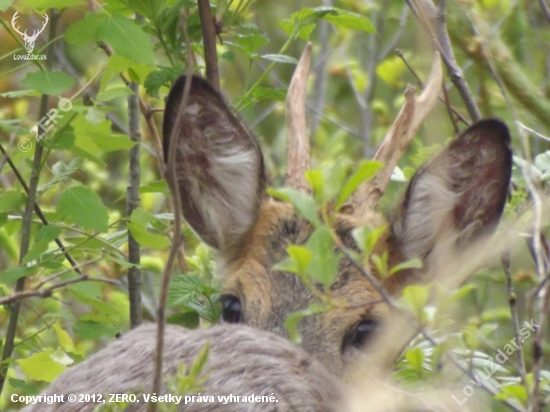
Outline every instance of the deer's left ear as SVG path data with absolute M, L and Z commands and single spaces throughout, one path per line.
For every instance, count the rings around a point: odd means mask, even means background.
M 397 220 L 392 227 L 399 248 L 406 259 L 417 257 L 424 259 L 427 271 L 432 260 L 439 256 L 443 259 L 451 253 L 469 244 L 480 236 L 491 233 L 500 219 L 506 199 L 511 175 L 512 158 L 509 130 L 505 124 L 495 119 L 487 119 L 476 123 L 460 135 L 416 173 L 409 185 Z
M 258 217 L 266 179 L 262 155 L 253 137 L 227 106 L 222 97 L 207 81 L 194 75 L 190 80 L 190 94 L 181 114 L 180 107 L 183 99 L 186 77 L 180 77 L 173 86 L 167 99 L 163 127 L 163 141 L 165 162 L 170 151 L 176 151 L 176 172 L 184 218 L 205 242 L 219 250 L 224 250 L 238 243 L 246 232 L 253 226 Z M 175 134 L 175 146 L 170 146 L 172 134 Z

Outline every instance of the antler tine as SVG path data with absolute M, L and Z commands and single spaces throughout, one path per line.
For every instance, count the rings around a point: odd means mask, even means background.
M 18 12 L 15 12 L 15 13 L 12 18 L 12 21 L 11 21 L 13 29 L 19 34 L 23 36 L 24 35 L 26 35 L 26 29 L 24 33 L 23 34 L 15 24 L 18 17 L 19 17 Z
M 427 115 L 436 104 L 442 81 L 442 70 L 439 52 L 434 51 L 433 59 L 430 76 L 423 92 L 418 98 L 414 97 L 415 87 L 408 85 L 405 94 L 405 102 L 400 112 L 375 155 L 374 160 L 384 163 L 383 169 L 370 181 L 361 186 L 356 193 L 352 201 L 355 207 L 355 212 L 359 215 L 376 208 L 380 198 L 388 184 L 392 173 L 401 155 L 407 147 Z
M 38 36 L 40 34 L 43 32 L 49 20 L 49 18 L 47 14 L 44 15 L 45 19 L 45 20 L 41 29 L 37 29 L 33 30 L 33 35 L 31 36 L 30 37 L 35 40 Z
M 308 43 L 299 61 L 291 81 L 286 100 L 286 120 L 287 142 L 287 169 L 285 177 L 285 185 L 289 187 L 309 192 L 311 190 L 304 176 L 305 171 L 309 170 L 310 162 L 310 148 L 307 134 L 305 110 L 307 81 L 309 74 L 311 55 L 311 43 Z

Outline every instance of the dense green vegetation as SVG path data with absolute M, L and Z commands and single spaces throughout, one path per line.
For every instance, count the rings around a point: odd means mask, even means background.
M 173 203 L 166 183 L 160 135 L 164 100 L 173 81 L 187 70 L 205 75 L 206 66 L 204 24 L 195 1 L 157 0 L 108 0 L 99 3 L 80 0 L 0 0 L 0 182 L 0 325 L 3 353 L 1 411 L 22 407 L 10 401 L 11 394 L 36 394 L 72 363 L 80 361 L 135 323 L 156 318 L 160 283 L 174 232 Z M 390 216 L 414 171 L 468 124 L 481 117 L 503 118 L 512 131 L 514 152 L 513 184 L 490 267 L 464 275 L 451 292 L 438 284 L 409 287 L 400 303 L 417 319 L 419 330 L 394 364 L 393 379 L 402 391 L 454 387 L 457 400 L 469 398 L 461 390 L 514 336 L 514 324 L 532 320 L 542 327 L 471 397 L 488 403 L 492 410 L 537 411 L 550 408 L 550 340 L 547 332 L 550 294 L 549 198 L 550 162 L 550 17 L 538 3 L 502 0 L 450 1 L 436 4 L 446 16 L 449 49 L 437 31 L 437 43 L 456 58 L 455 68 L 462 69 L 467 89 L 445 70 L 445 100 L 434 108 L 405 153 L 381 202 L 384 213 Z M 421 2 L 315 1 L 219 0 L 211 3 L 215 35 L 221 89 L 259 140 L 274 188 L 280 187 L 284 177 L 286 144 L 284 101 L 291 75 L 308 39 L 314 45 L 307 108 L 313 171 L 307 175 L 316 195 L 306 199 L 287 192 L 270 192 L 294 204 L 304 217 L 317 220 L 316 210 L 342 198 L 377 171 L 377 164 L 363 160 L 372 157 L 402 106 L 407 82 L 420 88 L 429 75 L 432 58 L 431 23 L 438 22 L 419 10 Z M 167 299 L 167 321 L 195 328 L 216 322 L 220 313 L 214 253 L 183 224 L 183 245 L 178 249 Z M 316 238 L 305 247 L 294 247 L 285 268 L 326 285 L 333 281 L 333 247 L 328 217 L 321 216 Z M 42 28 L 44 14 L 50 16 L 45 29 L 37 38 L 33 53 L 48 59 L 27 61 L 15 56 L 27 55 L 20 32 Z M 359 259 L 371 258 L 382 272 L 392 276 L 382 256 L 370 256 L 378 231 L 365 230 L 357 234 L 365 246 Z M 287 319 L 292 338 L 301 317 L 324 309 L 322 303 Z M 324 257 L 318 270 L 304 270 L 312 258 Z M 437 339 L 431 342 L 421 330 L 429 330 Z M 142 289 L 134 282 L 142 277 Z

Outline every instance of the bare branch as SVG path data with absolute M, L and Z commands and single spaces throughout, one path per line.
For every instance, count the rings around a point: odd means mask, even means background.
M 510 308 L 512 324 L 516 343 L 520 346 L 517 351 L 518 361 L 518 367 L 522 384 L 527 390 L 526 381 L 526 373 L 524 356 L 523 351 L 523 340 L 520 335 L 519 318 L 516 303 L 517 297 L 514 290 L 511 272 L 510 269 L 510 252 L 506 251 L 501 258 L 501 260 L 504 270 L 507 282 L 508 298 Z
M 375 209 L 381 196 L 388 184 L 392 173 L 401 155 L 409 144 L 423 121 L 437 102 L 442 78 L 442 69 L 438 52 L 434 52 L 431 72 L 425 89 L 419 97 L 415 99 L 413 86 L 408 85 L 405 94 L 406 100 L 399 114 L 375 155 L 374 159 L 384 163 L 384 168 L 370 181 L 359 188 L 352 201 L 356 208 L 355 213 L 359 215 L 366 211 Z
M 139 123 L 139 85 L 133 82 L 128 86 L 134 93 L 128 97 L 128 122 L 129 136 L 132 141 L 136 143 L 129 151 L 128 155 L 129 159 L 129 184 L 127 188 L 126 209 L 126 215 L 129 220 L 134 210 L 139 207 L 140 199 L 139 194 L 139 190 L 141 178 L 140 157 L 141 147 L 141 133 Z M 130 308 L 130 319 L 131 329 L 138 326 L 142 323 L 141 296 L 142 275 L 140 267 L 141 248 L 128 228 L 127 232 L 128 240 L 128 262 L 134 265 L 128 269 L 128 288 Z
M 546 3 L 545 0 L 539 0 L 539 3 L 543 12 L 544 15 L 547 21 L 550 23 L 550 9 Z
M 171 277 L 172 268 L 179 251 L 182 238 L 182 212 L 181 200 L 176 172 L 176 150 L 170 150 L 169 153 L 165 176 L 169 186 L 174 204 L 174 229 L 172 242 L 166 265 L 163 272 L 159 295 L 159 301 L 157 315 L 157 339 L 154 360 L 154 371 L 152 393 L 160 393 L 162 384 L 163 357 L 164 349 L 165 315 L 165 311 L 169 284 Z M 183 96 L 179 108 L 175 123 L 176 125 L 181 124 L 181 119 L 185 112 L 189 98 L 191 86 L 193 69 L 193 59 L 191 45 L 188 35 L 185 20 L 182 23 L 182 31 L 185 39 L 187 55 L 186 54 L 187 66 L 186 81 L 184 87 Z M 174 128 L 169 138 L 169 147 L 177 147 L 178 132 L 177 128 Z M 149 402 L 147 406 L 147 412 L 156 412 L 158 403 L 154 402 Z
M 285 182 L 286 186 L 305 191 L 310 191 L 309 185 L 305 179 L 304 174 L 309 168 L 310 164 L 310 149 L 307 131 L 305 113 L 307 80 L 309 75 L 311 52 L 311 44 L 308 42 L 297 66 L 291 81 L 286 100 L 286 120 L 287 142 L 287 169 L 285 177 Z
M 0 305 L 8 304 L 13 303 L 19 301 L 23 299 L 34 297 L 40 297 L 44 298 L 51 297 L 53 293 L 59 289 L 63 288 L 72 284 L 86 281 L 90 281 L 110 284 L 113 285 L 118 285 L 113 281 L 108 279 L 96 278 L 85 275 L 79 277 L 60 282 L 43 289 L 38 289 L 20 292 L 1 299 L 0 300 Z
M 445 13 L 446 9 L 446 4 L 445 0 L 438 0 L 438 5 L 437 10 L 431 0 L 410 0 L 413 4 L 409 3 L 430 36 L 435 39 L 437 47 L 448 70 L 451 80 L 459 92 L 473 121 L 480 120 L 482 116 L 461 70 L 456 61 L 450 40 L 447 30 Z
M 205 59 L 206 73 L 206 77 L 213 85 L 216 91 L 220 92 L 220 81 L 216 48 L 216 37 L 217 31 L 214 18 L 212 15 L 210 7 L 209 0 L 198 0 L 198 7 L 202 30 Z

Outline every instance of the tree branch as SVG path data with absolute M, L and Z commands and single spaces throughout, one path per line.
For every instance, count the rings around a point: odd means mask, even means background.
M 429 34 L 435 41 L 437 47 L 448 70 L 451 80 L 459 92 L 471 118 L 474 121 L 480 120 L 482 116 L 461 70 L 456 61 L 447 29 L 446 20 L 446 0 L 438 0 L 438 5 L 437 10 L 431 0 L 406 0 Z
M 220 92 L 220 81 L 218 65 L 218 61 L 216 47 L 216 39 L 217 31 L 210 7 L 209 0 L 198 0 L 198 7 L 202 30 L 204 51 L 205 56 L 206 76 L 208 80 L 212 83 L 216 91 Z

